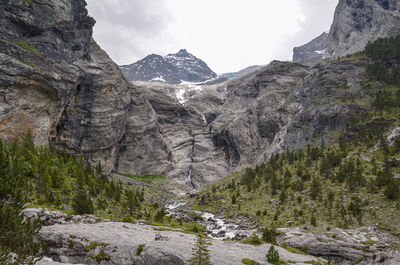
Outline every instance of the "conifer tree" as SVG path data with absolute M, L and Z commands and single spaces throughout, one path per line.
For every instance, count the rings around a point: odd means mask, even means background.
M 7 148 L 0 139 L 0 264 L 11 264 L 9 265 L 26 264 L 33 265 L 41 256 L 39 253 L 41 245 L 34 242 L 34 237 L 40 228 L 40 220 L 31 221 L 25 221 L 21 212 L 27 200 L 25 195 L 25 191 L 29 185 L 28 178 L 18 170 L 12 170 L 13 165 Z
M 267 254 L 266 253 L 266 257 L 268 261 L 269 262 L 273 264 L 278 264 L 280 260 L 279 253 L 277 250 L 276 251 L 274 245 L 271 245 Z
M 94 212 L 94 207 L 92 202 L 86 191 L 86 190 L 83 189 L 79 191 L 75 196 L 72 203 L 72 206 L 75 212 L 79 214 L 93 214 Z
M 211 261 L 210 260 L 210 256 L 208 246 L 211 245 L 205 237 L 200 234 L 197 234 L 197 237 L 195 245 L 192 250 L 192 254 L 193 256 L 188 261 L 188 265 L 212 265 Z

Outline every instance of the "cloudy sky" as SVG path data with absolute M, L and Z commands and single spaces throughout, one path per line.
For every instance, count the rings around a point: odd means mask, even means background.
M 180 48 L 185 48 L 191 53 L 205 61 L 215 72 L 220 73 L 236 71 L 251 65 L 260 64 L 266 64 L 273 60 L 291 60 L 293 47 L 301 45 L 320 35 L 324 31 L 328 31 L 333 19 L 334 10 L 339 0 L 186 0 L 87 0 L 89 13 L 97 21 L 94 31 L 94 38 L 118 64 L 130 64 L 152 53 L 163 55 L 170 53 L 176 53 Z

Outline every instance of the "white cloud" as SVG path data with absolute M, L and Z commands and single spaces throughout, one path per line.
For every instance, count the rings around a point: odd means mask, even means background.
M 262 0 L 172 0 L 87 0 L 89 12 L 97 21 L 94 37 L 119 65 L 131 63 L 151 53 L 155 53 L 163 55 L 185 48 L 190 52 L 207 62 L 214 71 L 219 72 L 235 71 L 253 64 L 265 64 L 274 59 L 287 60 L 291 59 L 293 47 L 304 44 L 328 29 L 333 19 L 334 8 L 339 0 L 286 0 L 282 1 Z

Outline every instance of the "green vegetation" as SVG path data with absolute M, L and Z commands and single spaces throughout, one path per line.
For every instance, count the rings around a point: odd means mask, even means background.
M 87 251 L 93 250 L 100 246 L 106 246 L 109 244 L 105 243 L 99 242 L 94 241 L 92 242 L 88 245 L 84 246 L 84 249 Z
M 164 179 L 164 177 L 163 176 L 153 175 L 146 175 L 142 176 L 127 174 L 123 173 L 119 173 L 120 175 L 136 180 L 151 182 L 151 181 L 156 180 Z
M 267 254 L 266 253 L 266 257 L 269 263 L 276 265 L 277 265 L 281 264 L 279 254 L 280 253 L 276 250 L 275 249 L 274 245 L 271 245 Z
M 26 64 L 30 65 L 31 67 L 38 68 L 38 66 L 35 62 L 31 61 L 27 61 Z
M 95 169 L 87 163 L 82 155 L 76 157 L 63 151 L 57 151 L 53 146 L 41 147 L 36 147 L 32 139 L 32 135 L 29 131 L 22 139 L 6 143 L 0 140 L 0 202 L 0 264 L 11 264 L 11 253 L 16 253 L 18 257 L 15 264 L 33 264 L 41 258 L 40 251 L 41 245 L 33 242 L 34 235 L 38 232 L 41 226 L 39 220 L 31 221 L 24 221 L 24 217 L 19 213 L 26 207 L 43 207 L 54 210 L 59 210 L 72 214 L 94 214 L 100 217 L 116 220 L 128 220 L 133 223 L 135 219 L 155 220 L 153 224 L 163 226 L 170 226 L 189 233 L 205 231 L 203 226 L 193 222 L 188 222 L 165 216 L 165 212 L 159 208 L 159 204 L 154 202 L 160 200 L 160 194 L 148 188 L 112 180 L 102 173 L 101 163 Z M 93 242 L 85 249 L 90 250 L 97 247 L 100 243 Z M 97 259 L 107 259 L 104 255 L 97 255 Z
M 33 5 L 34 4 L 33 0 L 25 0 L 28 4 Z
M 140 244 L 137 249 L 136 254 L 138 256 L 140 256 L 145 246 L 145 244 Z
M 286 243 L 284 243 L 279 246 L 290 252 L 298 254 L 305 254 L 303 255 L 307 254 L 307 250 L 305 249 L 299 249 L 291 247 Z
M 97 255 L 91 254 L 87 256 L 89 257 L 96 260 L 97 263 L 99 263 L 103 261 L 108 261 L 110 260 L 110 256 L 103 252 L 105 251 L 101 250 Z
M 257 262 L 248 258 L 243 258 L 242 261 L 243 264 L 250 265 L 258 265 L 261 264 Z
M 388 84 L 400 86 L 400 67 L 392 62 L 400 59 L 400 34 L 399 36 L 384 39 L 380 38 L 368 44 L 365 49 L 365 53 L 373 62 L 366 66 L 366 71 L 369 77 L 373 81 L 382 81 Z
M 317 265 L 324 265 L 322 263 L 315 261 L 307 261 L 304 263 L 308 264 Z
M 264 242 L 257 236 L 258 235 L 254 233 L 251 237 L 245 238 L 247 239 L 242 240 L 242 243 L 248 244 L 255 245 L 257 246 L 262 244 Z
M 39 51 L 36 47 L 32 46 L 27 43 L 23 41 L 13 41 L 12 43 L 16 44 L 22 47 L 35 53 L 39 53 Z M 26 1 L 30 1 L 32 0 L 28 0 Z
M 197 233 L 197 239 L 195 245 L 192 250 L 192 254 L 193 256 L 188 261 L 188 265 L 212 265 L 212 264 L 210 260 L 210 256 L 208 246 L 211 245 L 205 237 L 199 233 L 198 235 Z
M 85 190 L 82 190 L 78 192 L 73 199 L 72 204 L 72 206 L 75 212 L 79 214 L 93 214 L 94 212 L 94 207 L 92 202 L 88 194 Z
M 24 162 L 21 158 L 14 155 L 17 150 L 12 145 L 9 149 L 0 139 L 0 232 L 0 264 L 34 264 L 41 258 L 40 251 L 41 244 L 34 243 L 34 236 L 40 230 L 41 225 L 39 220 L 29 221 L 24 221 L 24 216 L 20 214 L 25 205 L 28 201 L 27 191 L 31 186 L 25 175 L 26 171 L 26 166 Z M 30 146 L 29 140 L 24 138 L 23 146 Z M 21 155 L 29 156 L 29 154 L 25 153 L 26 149 L 21 149 Z M 10 254 L 14 253 L 18 256 L 14 257 Z

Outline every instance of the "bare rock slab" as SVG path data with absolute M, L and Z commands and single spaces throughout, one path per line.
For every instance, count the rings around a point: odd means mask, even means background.
M 107 222 L 109 223 L 56 225 L 43 227 L 37 239 L 47 244 L 46 256 L 50 256 L 56 261 L 64 263 L 97 264 L 105 265 L 112 264 L 130 265 L 134 264 L 141 265 L 177 265 L 184 264 L 191 256 L 196 236 L 176 231 L 159 231 L 159 228 L 150 226 L 115 222 Z M 269 243 L 257 246 L 218 240 L 209 240 L 212 244 L 209 248 L 213 264 L 223 265 L 242 264 L 241 259 L 250 258 L 262 264 L 269 264 L 265 256 L 269 249 Z M 284 249 L 277 247 L 281 258 L 294 264 L 303 264 L 308 261 L 318 261 L 315 257 L 288 252 Z M 139 246 L 144 244 L 142 251 L 138 251 Z

